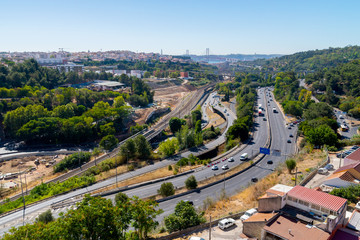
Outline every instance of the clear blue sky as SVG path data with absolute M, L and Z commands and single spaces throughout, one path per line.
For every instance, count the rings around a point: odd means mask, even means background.
M 68 51 L 128 50 L 143 52 L 160 52 L 161 48 L 165 54 L 183 54 L 188 49 L 191 54 L 205 54 L 205 48 L 210 48 L 211 54 L 243 53 L 248 54 L 260 53 L 269 54 L 273 53 L 288 54 L 300 51 L 333 47 L 343 47 L 347 45 L 360 45 L 360 19 L 359 15 L 360 1 L 318 0 L 236 0 L 232 1 L 222 0 L 216 1 L 204 0 L 54 0 L 0 0 L 0 51 L 57 51 L 60 47 Z

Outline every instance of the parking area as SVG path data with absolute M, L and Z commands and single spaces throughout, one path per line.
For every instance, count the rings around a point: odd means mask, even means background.
M 211 239 L 214 240 L 222 240 L 226 239 L 231 240 L 241 240 L 245 238 L 241 238 L 243 227 L 242 221 L 239 219 L 237 220 L 236 220 L 234 225 L 224 230 L 221 230 L 218 226 L 214 227 L 212 227 L 211 232 Z M 209 229 L 205 229 L 207 230 L 201 230 L 203 231 L 187 236 L 186 240 L 187 239 L 188 239 L 192 236 L 196 236 L 201 237 L 205 239 L 209 239 Z

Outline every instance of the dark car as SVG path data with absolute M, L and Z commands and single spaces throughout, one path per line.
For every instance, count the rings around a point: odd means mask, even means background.
M 268 164 L 273 164 L 273 161 L 272 160 L 268 160 L 267 163 Z
M 291 134 L 288 136 L 291 138 L 294 136 Z
M 291 143 L 291 140 L 289 139 L 288 138 L 287 143 Z
M 288 129 L 292 129 L 291 126 L 288 126 Z
M 190 204 L 190 205 L 194 205 L 193 201 L 188 200 L 184 200 L 184 202 Z
M 264 116 L 263 121 L 266 121 L 266 118 Z
M 252 182 L 257 182 L 259 180 L 255 177 L 254 177 L 252 178 L 251 179 Z

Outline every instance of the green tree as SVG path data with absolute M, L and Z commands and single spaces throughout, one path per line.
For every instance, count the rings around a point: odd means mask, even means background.
M 164 219 L 165 225 L 168 231 L 172 232 L 188 228 L 189 227 L 195 226 L 205 222 L 204 213 L 197 213 L 195 209 L 190 203 L 182 201 L 181 201 L 176 205 L 174 213 L 169 215 L 169 216 Z
M 120 150 L 120 154 L 128 158 L 133 158 L 136 154 L 136 146 L 134 140 L 130 138 L 125 143 L 121 145 Z
M 286 159 L 286 163 L 285 161 L 288 170 L 290 175 L 291 173 L 296 167 L 296 161 L 293 159 L 288 159 L 287 161 Z
M 52 215 L 51 210 L 48 210 L 40 214 L 36 220 L 36 222 L 42 222 L 46 224 L 55 220 L 55 219 Z
M 167 140 L 160 143 L 158 151 L 162 154 L 160 155 L 168 157 L 174 155 L 179 146 L 178 141 L 176 138 L 169 138 L 171 139 L 167 139 Z
M 124 96 L 119 96 L 114 99 L 113 107 L 117 108 L 121 107 L 125 105 L 125 101 L 123 97 Z
M 165 182 L 167 183 L 163 183 L 158 191 L 158 194 L 162 195 L 161 196 L 165 197 L 169 196 L 174 195 L 175 191 L 173 184 L 170 182 Z
M 149 143 L 144 136 L 140 134 L 141 135 L 136 136 L 134 140 L 136 148 L 136 152 L 137 152 L 139 158 L 141 159 L 145 159 L 150 157 L 151 155 L 152 150 L 150 145 Z
M 155 218 L 164 211 L 160 210 L 162 209 L 157 209 L 158 203 L 152 200 L 142 200 L 135 196 L 132 199 L 132 209 L 131 213 L 134 220 L 132 223 L 132 227 L 134 227 L 137 236 L 139 240 L 146 239 L 147 235 L 150 231 L 155 229 L 158 225 L 158 223 Z
M 150 78 L 151 77 L 151 73 L 147 71 L 145 72 L 143 77 L 146 78 Z
M 180 127 L 186 124 L 185 120 L 175 117 L 172 117 L 169 121 L 169 126 L 172 133 L 174 134 L 180 130 L 182 128 Z
M 115 203 L 118 205 L 125 203 L 129 201 L 129 197 L 124 193 L 122 192 L 120 192 L 116 194 L 115 197 Z
M 201 131 L 201 120 L 198 120 L 195 125 L 195 133 L 200 133 Z
M 113 122 L 111 122 L 100 126 L 100 132 L 102 136 L 113 135 L 114 135 L 116 131 L 115 130 Z
M 105 150 L 109 150 L 107 151 L 111 150 L 116 147 L 119 141 L 118 140 L 114 135 L 108 135 L 104 137 L 103 137 L 100 142 L 99 145 Z
M 331 146 L 332 146 L 336 145 L 338 141 L 336 133 L 327 125 L 321 125 L 313 129 L 311 129 L 305 133 L 306 135 L 306 137 L 310 143 L 316 146 L 322 146 L 325 144 Z
M 191 112 L 192 126 L 194 126 L 199 119 L 201 122 L 202 117 L 202 114 L 200 110 L 197 109 Z
M 186 179 L 185 184 L 185 185 L 188 190 L 192 189 L 196 189 L 198 184 L 197 185 L 197 181 L 194 175 L 191 175 L 190 177 Z

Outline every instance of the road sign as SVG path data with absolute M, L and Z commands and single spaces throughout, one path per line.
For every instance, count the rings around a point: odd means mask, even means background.
M 275 156 L 281 156 L 281 150 L 277 150 L 275 149 L 273 150 L 272 151 L 272 155 Z
M 270 149 L 268 148 L 264 148 L 260 147 L 260 153 L 270 155 Z

